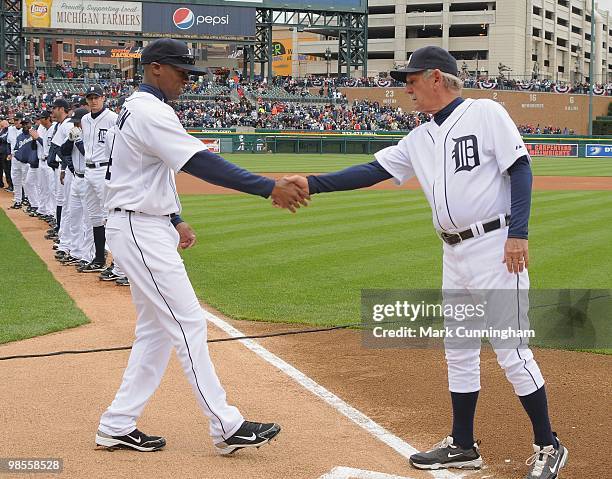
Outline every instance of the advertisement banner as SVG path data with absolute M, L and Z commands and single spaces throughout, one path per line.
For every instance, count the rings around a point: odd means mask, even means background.
M 209 151 L 213 153 L 220 153 L 220 139 L 216 138 L 217 139 L 211 138 L 205 138 L 200 140 L 202 141 L 204 147 Z
M 124 32 L 142 32 L 142 4 L 137 2 L 98 1 L 94 0 L 23 0 L 22 17 L 22 27 L 27 28 L 34 28 Z
M 75 54 L 79 57 L 96 57 L 100 58 L 104 57 L 111 58 L 132 58 L 139 59 L 141 55 L 141 48 L 136 47 L 128 48 L 119 48 L 111 46 L 75 45 Z
M 175 37 L 189 37 L 234 38 L 254 37 L 256 30 L 255 8 L 228 7 L 218 6 L 192 5 L 159 3 L 145 3 L 143 7 L 143 33 L 147 34 L 164 35 Z
M 603 144 L 586 144 L 586 157 L 595 158 L 608 158 L 612 157 L 612 145 L 608 144 L 607 145 Z
M 525 143 L 530 156 L 557 157 L 578 157 L 578 144 L 568 144 L 546 143 Z

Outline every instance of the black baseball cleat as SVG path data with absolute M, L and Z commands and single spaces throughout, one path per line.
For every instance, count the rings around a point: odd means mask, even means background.
M 567 449 L 559 440 L 557 449 L 552 445 L 541 447 L 537 445 L 533 445 L 534 454 L 527 459 L 526 465 L 531 466 L 530 470 L 525 479 L 557 479 L 559 476 L 559 471 L 566 465 L 569 453 Z
M 129 288 L 130 284 L 128 278 L 124 276 L 125 277 L 119 277 L 119 278 L 115 280 L 116 285 L 119 286 L 128 286 Z
M 112 450 L 115 449 L 131 449 L 143 452 L 150 452 L 162 449 L 166 444 L 165 438 L 157 436 L 149 436 L 145 434 L 137 429 L 123 436 L 112 436 L 97 430 L 96 439 L 96 445 Z
M 261 423 L 244 421 L 238 430 L 229 438 L 222 442 L 215 444 L 218 452 L 223 455 L 231 454 L 241 449 L 246 448 L 259 447 L 267 443 L 279 434 L 281 428 L 278 424 L 272 423 Z
M 16 202 L 9 208 L 12 209 L 21 209 L 22 207 L 22 203 Z
M 96 263 L 95 261 L 91 261 L 91 262 L 83 266 L 78 268 L 78 271 L 82 273 L 86 273 L 101 272 L 105 270 L 107 266 L 103 263 Z
M 483 462 L 476 442 L 472 448 L 464 449 L 453 444 L 453 436 L 449 436 L 434 446 L 432 449 L 425 452 L 420 452 L 412 455 L 409 460 L 410 464 L 417 469 L 422 469 L 433 470 L 450 468 L 469 469 L 480 469 Z

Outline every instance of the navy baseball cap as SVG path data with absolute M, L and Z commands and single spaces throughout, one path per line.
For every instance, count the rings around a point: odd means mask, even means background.
M 407 73 L 416 73 L 430 69 L 438 69 L 443 72 L 456 76 L 459 74 L 457 64 L 457 60 L 445 49 L 435 46 L 427 46 L 418 49 L 412 53 L 406 66 L 390 72 L 390 76 L 396 81 L 405 82 Z
M 85 108 L 79 108 L 75 110 L 74 110 L 73 114 L 69 121 L 73 123 L 75 123 L 80 122 L 83 117 L 90 112 Z
M 153 41 L 146 46 L 141 53 L 141 64 L 148 64 L 154 63 L 165 64 L 169 64 L 194 73 L 203 73 L 207 71 L 206 67 L 195 66 L 195 57 L 188 47 L 186 43 L 182 41 L 169 38 L 162 38 Z
M 59 107 L 69 110 L 71 107 L 67 100 L 63 98 L 59 98 L 55 99 L 52 105 L 53 105 L 53 108 Z
M 85 92 L 85 97 L 94 96 L 92 95 L 99 96 L 103 96 L 105 95 L 104 91 L 100 85 L 92 85 L 87 88 Z
M 47 110 L 42 110 L 38 115 L 38 119 L 44 119 L 49 118 L 51 117 L 51 113 Z
M 16 114 L 15 112 L 14 119 L 18 120 L 22 120 L 24 117 L 23 113 L 19 112 L 17 112 Z

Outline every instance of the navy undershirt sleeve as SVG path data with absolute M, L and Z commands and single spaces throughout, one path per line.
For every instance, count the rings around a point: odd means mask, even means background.
M 232 163 L 213 153 L 206 150 L 202 150 L 189 159 L 186 164 L 182 167 L 182 171 L 208 182 L 216 185 L 267 198 L 270 196 L 275 186 L 275 181 L 269 178 L 254 174 Z
M 81 140 L 79 140 L 75 142 L 75 145 L 82 155 L 85 155 L 85 151 L 83 141 Z
M 309 194 L 337 191 L 353 190 L 371 186 L 378 183 L 392 178 L 392 175 L 386 171 L 378 161 L 374 161 L 369 163 L 352 166 L 343 170 L 327 174 L 315 176 L 308 176 Z
M 525 155 L 516 160 L 514 164 L 508 168 L 508 172 L 511 178 L 511 216 L 508 237 L 513 238 L 528 239 L 528 223 L 530 214 L 532 181 L 532 173 L 528 157 Z

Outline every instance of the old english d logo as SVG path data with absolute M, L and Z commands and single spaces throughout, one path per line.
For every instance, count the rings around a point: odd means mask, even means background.
M 454 139 L 455 143 L 454 150 L 452 156 L 455 162 L 455 173 L 462 171 L 470 171 L 480 165 L 478 149 L 478 144 L 476 136 L 472 135 L 469 135 Z

